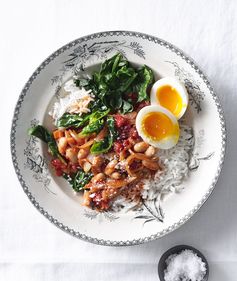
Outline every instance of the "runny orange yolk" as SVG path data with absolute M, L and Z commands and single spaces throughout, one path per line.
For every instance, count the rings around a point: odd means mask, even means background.
M 159 101 L 160 105 L 164 107 L 170 111 L 177 117 L 180 113 L 183 107 L 182 99 L 176 89 L 169 85 L 164 85 L 157 90 L 156 94 L 157 98 Z
M 142 127 L 143 131 L 146 136 L 154 141 L 158 141 L 172 136 L 178 137 L 179 132 L 178 131 L 178 127 L 172 123 L 168 116 L 160 112 L 150 112 L 145 115 L 142 121 Z

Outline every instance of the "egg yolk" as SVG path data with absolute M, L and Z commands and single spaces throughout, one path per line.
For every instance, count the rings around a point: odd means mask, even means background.
M 147 114 L 146 114 L 142 122 L 142 128 L 144 132 L 145 135 L 154 141 L 158 141 L 167 138 L 167 137 L 176 136 L 178 137 L 179 131 L 178 126 L 174 125 L 170 119 L 164 114 L 160 112 L 151 112 Z
M 181 96 L 179 94 L 176 89 L 169 85 L 164 85 L 157 90 L 156 94 L 157 98 L 159 101 L 160 105 L 164 107 L 170 111 L 177 117 L 180 113 L 183 107 L 182 100 Z

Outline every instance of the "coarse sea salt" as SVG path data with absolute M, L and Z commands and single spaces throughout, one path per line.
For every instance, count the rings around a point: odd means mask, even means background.
M 187 249 L 178 254 L 171 255 L 167 258 L 166 263 L 167 267 L 164 273 L 164 280 L 167 281 L 202 281 L 206 274 L 206 265 L 202 260 L 201 258 L 197 256 L 197 254 L 192 251 Z

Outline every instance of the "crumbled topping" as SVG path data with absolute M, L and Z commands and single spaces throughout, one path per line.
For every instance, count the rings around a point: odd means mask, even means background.
M 66 96 L 65 94 L 62 98 L 61 96 L 58 101 L 54 104 L 52 109 L 49 113 L 49 116 L 50 115 L 54 118 L 55 122 L 66 112 L 71 113 L 76 113 L 80 115 L 84 113 L 86 113 L 90 112 L 89 105 L 90 102 L 94 100 L 94 96 L 91 90 L 86 91 L 83 87 L 81 88 L 77 87 L 72 79 L 67 82 L 66 82 L 64 86 L 64 90 L 66 91 Z

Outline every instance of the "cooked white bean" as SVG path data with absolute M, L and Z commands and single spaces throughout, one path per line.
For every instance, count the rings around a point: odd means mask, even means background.
M 153 146 L 149 146 L 145 152 L 145 155 L 148 157 L 153 157 L 155 155 L 156 151 L 156 150 Z
M 98 181 L 106 179 L 105 178 L 105 174 L 103 173 L 99 173 L 93 177 L 91 181 L 94 183 L 98 182 Z
M 62 137 L 58 140 L 58 144 L 57 144 L 59 152 L 62 154 L 64 154 L 67 146 L 67 141 L 66 137 Z
M 67 149 L 66 150 L 66 158 L 70 160 L 72 163 L 76 163 L 78 162 L 77 157 L 77 150 L 74 149 L 76 148 L 69 148 Z
M 114 172 L 115 168 L 116 164 L 117 166 L 118 161 L 115 159 L 113 160 L 106 165 L 108 166 L 106 166 L 104 171 L 106 175 L 110 175 Z
M 83 169 L 86 173 L 90 171 L 92 165 L 87 161 L 85 161 L 83 165 Z
M 90 199 L 89 195 L 90 195 L 89 191 L 85 190 L 84 189 L 83 200 L 83 205 L 85 206 L 89 206 L 90 204 Z
M 92 165 L 98 167 L 100 167 L 102 164 L 104 160 L 103 161 L 103 157 L 99 156 L 95 156 L 92 161 Z
M 93 160 L 92 161 L 92 170 L 91 170 L 93 174 L 96 174 L 101 172 L 101 165 L 102 165 L 104 161 L 103 157 L 99 156 L 94 156 Z
M 121 178 L 121 174 L 118 172 L 113 172 L 110 177 L 114 179 L 120 179 Z
M 146 151 L 146 150 L 149 146 L 147 143 L 143 142 L 138 142 L 140 143 L 136 143 L 133 148 L 135 152 L 137 152 L 141 153 Z
M 83 148 L 79 150 L 77 157 L 78 159 L 82 159 L 86 157 L 87 157 L 87 156 L 89 153 L 89 149 L 85 148 L 83 150 Z

